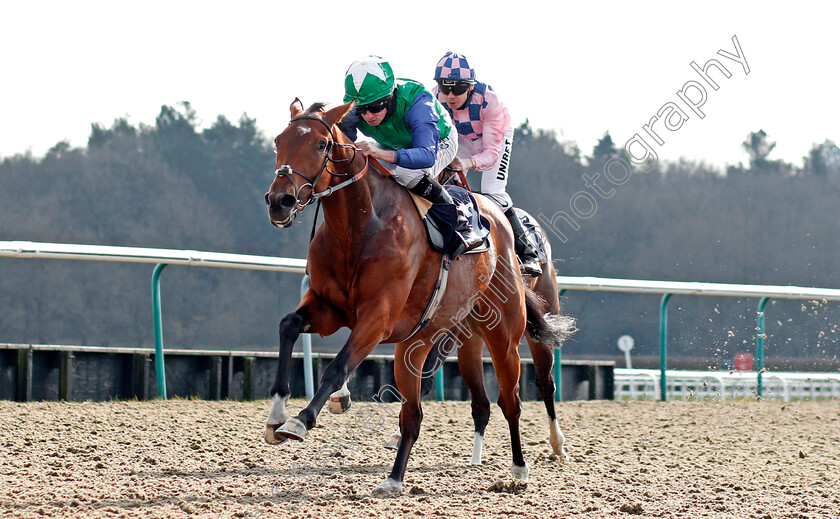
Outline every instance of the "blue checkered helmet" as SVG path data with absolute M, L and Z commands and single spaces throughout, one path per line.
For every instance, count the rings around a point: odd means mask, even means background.
M 470 66 L 465 56 L 449 51 L 438 62 L 435 72 L 435 80 L 455 81 L 462 82 L 475 83 L 475 72 Z

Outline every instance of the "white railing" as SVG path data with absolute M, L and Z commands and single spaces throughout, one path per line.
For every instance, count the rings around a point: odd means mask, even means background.
M 0 257 L 98 260 L 157 264 L 152 277 L 152 285 L 156 356 L 159 383 L 163 384 L 159 393 L 165 397 L 165 373 L 163 369 L 163 351 L 159 297 L 159 275 L 164 266 L 172 264 L 180 265 L 268 270 L 287 272 L 305 273 L 306 260 L 210 252 L 144 248 L 45 243 L 22 241 L 0 241 Z M 660 368 L 658 377 L 660 398 L 665 400 L 670 392 L 666 389 L 669 370 L 667 370 L 667 304 L 670 297 L 675 294 L 759 297 L 756 332 L 756 357 L 758 365 L 757 394 L 762 397 L 763 380 L 764 305 L 771 298 L 790 298 L 840 301 L 840 289 L 806 287 L 662 281 L 556 276 L 559 291 L 573 290 L 648 293 L 663 294 L 660 306 Z M 307 393 L 310 397 L 313 384 L 310 364 L 304 363 Z M 555 379 L 560 385 L 560 349 L 555 349 Z M 303 335 L 305 357 L 311 358 L 308 333 Z M 308 280 L 304 278 L 303 291 Z
M 765 305 L 771 298 L 812 299 L 828 301 L 840 301 L 840 290 L 836 289 L 792 286 L 754 285 L 698 282 L 681 282 L 558 276 L 556 280 L 561 294 L 567 289 L 600 291 L 662 294 L 660 305 L 660 348 L 659 391 L 660 399 L 664 401 L 668 399 L 667 338 L 667 313 L 669 299 L 676 294 L 691 295 L 745 297 L 758 297 L 755 333 L 756 346 L 757 374 L 756 393 L 759 397 L 763 395 L 764 349 L 765 334 L 764 329 Z
M 263 270 L 299 273 L 305 273 L 306 259 L 280 258 L 261 256 L 188 250 L 111 246 L 47 243 L 24 241 L 0 241 L 0 257 L 55 259 L 95 260 L 103 261 L 160 264 Z
M 668 370 L 666 386 L 669 397 L 681 400 L 715 400 L 756 398 L 758 394 L 758 372 L 720 371 L 694 371 Z M 763 398 L 772 398 L 785 401 L 811 399 L 840 398 L 840 372 L 828 373 L 783 372 L 763 372 Z M 652 369 L 618 369 L 614 369 L 614 395 L 616 400 L 648 400 L 661 399 L 660 390 L 660 371 Z
M 300 273 L 305 274 L 306 260 L 298 259 L 187 250 L 49 243 L 22 241 L 0 241 L 0 257 L 25 258 L 91 260 L 117 262 L 144 263 L 156 264 L 152 277 L 152 296 L 153 328 L 155 339 L 155 363 L 159 397 L 167 399 L 160 299 L 160 275 L 164 267 L 172 265 L 230 268 Z M 305 384 L 308 398 L 314 395 L 312 365 L 311 340 L 309 334 L 303 334 Z M 305 276 L 302 284 L 308 283 Z

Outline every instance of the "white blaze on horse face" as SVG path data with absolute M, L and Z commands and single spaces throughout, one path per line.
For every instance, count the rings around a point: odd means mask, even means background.
M 286 411 L 286 404 L 289 397 L 281 397 L 275 393 L 272 400 L 271 410 L 267 422 L 270 425 L 276 425 L 285 423 L 288 419 L 288 415 Z
M 302 126 L 302 125 L 297 127 L 298 131 L 301 135 L 305 135 L 311 132 L 311 128 L 307 126 Z

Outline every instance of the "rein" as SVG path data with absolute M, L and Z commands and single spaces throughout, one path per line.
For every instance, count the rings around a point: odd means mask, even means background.
M 329 163 L 352 162 L 355 158 L 356 147 L 352 145 L 337 143 L 331 127 L 321 118 L 309 115 L 304 115 L 293 118 L 290 123 L 301 120 L 312 120 L 317 121 L 325 126 L 329 134 L 329 140 L 326 147 L 324 160 L 317 174 L 313 178 L 289 165 L 283 165 L 275 171 L 275 175 L 287 177 L 295 188 L 295 195 L 296 203 L 292 213 L 293 218 L 307 206 L 323 197 L 329 196 L 335 192 L 356 182 L 366 175 L 371 161 L 365 156 L 365 166 L 357 173 L 348 179 L 334 186 L 329 186 L 324 191 L 314 192 L 316 184 L 325 171 L 334 177 L 345 177 L 349 174 L 333 172 L 329 168 Z M 335 147 L 353 149 L 353 157 L 348 159 L 335 160 L 331 158 Z M 301 201 L 301 190 L 308 186 L 313 190 L 306 202 Z M 372 162 L 384 176 L 391 176 L 389 172 L 377 161 Z M 307 181 L 299 187 L 293 178 L 294 173 Z
M 384 167 L 378 160 L 373 160 L 372 163 L 369 159 L 368 162 L 373 164 L 373 165 L 383 176 L 388 177 L 392 176 L 392 172 L 391 172 Z
M 464 170 L 459 170 L 457 171 L 447 167 L 440 173 L 439 180 L 442 185 L 452 184 L 450 185 L 458 185 L 458 181 L 467 191 L 473 192 L 468 183 Z M 443 178 L 448 172 L 448 176 L 444 179 Z M 457 175 L 457 182 L 456 180 Z

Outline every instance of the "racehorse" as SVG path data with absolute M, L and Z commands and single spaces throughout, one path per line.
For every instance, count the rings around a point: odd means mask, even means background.
M 398 422 L 403 435 L 389 477 L 372 490 L 375 495 L 400 494 L 410 450 L 419 435 L 422 413 L 420 401 L 421 377 L 419 370 L 435 343 L 454 341 L 453 336 L 478 336 L 487 345 L 501 389 L 498 403 L 509 425 L 513 464 L 510 472 L 519 480 L 527 480 L 528 468 L 522 453 L 519 425 L 521 406 L 518 390 L 520 370 L 518 343 L 527 325 L 550 336 L 551 325 L 537 309 L 537 297 L 519 282 L 511 228 L 500 210 L 490 201 L 478 196 L 478 206 L 489 222 L 491 247 L 485 253 L 462 256 L 450 264 L 447 290 L 433 319 L 413 337 L 447 259 L 429 246 L 423 226 L 407 190 L 389 178 L 369 170 L 368 163 L 335 125 L 352 109 L 353 101 L 324 112 L 317 103 L 305 111 L 297 98 L 290 107 L 291 124 L 276 137 L 276 176 L 265 196 L 270 221 L 279 228 L 289 227 L 297 214 L 316 199 L 321 199 L 325 216 L 310 245 L 306 264 L 311 283 L 296 310 L 285 316 L 279 324 L 280 347 L 276 377 L 270 393 L 272 402 L 264 439 L 272 445 L 290 439 L 303 440 L 332 392 L 339 390 L 359 364 L 379 343 L 396 343 L 394 373 L 402 404 Z M 285 405 L 290 395 L 289 368 L 293 344 L 301 332 L 329 335 L 346 326 L 352 331 L 339 353 L 325 368 L 313 398 L 295 418 L 288 418 Z

